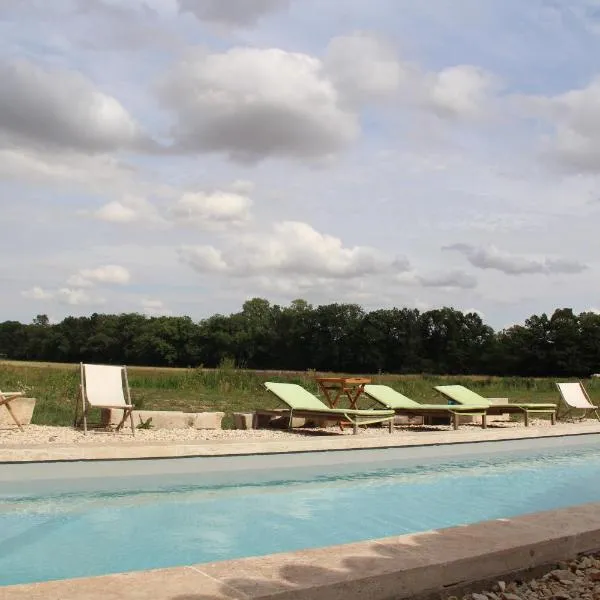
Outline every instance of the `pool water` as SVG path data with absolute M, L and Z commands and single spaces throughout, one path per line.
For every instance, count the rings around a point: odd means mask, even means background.
M 250 485 L 182 486 L 145 492 L 64 493 L 34 497 L 0 497 L 0 585 L 50 580 L 191 564 L 345 543 L 427 530 L 600 501 L 600 445 L 596 444 L 537 456 L 488 456 L 479 460 L 463 460 L 429 465 L 376 468 L 357 474 L 319 476 L 311 480 L 294 480 L 292 469 L 287 480 Z

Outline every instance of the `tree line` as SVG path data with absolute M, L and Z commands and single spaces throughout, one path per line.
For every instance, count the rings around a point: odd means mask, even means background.
M 255 298 L 244 303 L 241 311 L 230 315 L 217 314 L 195 323 L 190 317 L 149 317 L 138 314 L 93 314 L 88 317 L 68 317 L 56 324 L 51 324 L 46 315 L 38 315 L 29 325 L 14 321 L 0 322 L 0 358 L 60 362 L 92 362 L 149 366 L 216 367 L 225 360 L 234 361 L 236 366 L 250 369 L 309 370 L 355 373 L 413 373 L 510 375 L 517 376 L 587 376 L 600 370 L 600 315 L 590 312 L 575 314 L 571 308 L 556 309 L 552 315 L 533 315 L 522 324 L 496 332 L 475 313 L 466 313 L 447 307 L 423 312 L 406 308 L 381 309 L 367 312 L 355 304 L 333 304 L 313 306 L 302 300 L 295 300 L 288 306 L 271 305 L 266 299 Z

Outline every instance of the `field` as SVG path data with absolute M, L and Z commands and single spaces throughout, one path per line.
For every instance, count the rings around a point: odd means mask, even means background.
M 315 372 L 256 371 L 239 369 L 225 362 L 219 369 L 176 369 L 144 367 L 129 367 L 128 372 L 133 401 L 137 408 L 148 410 L 177 410 L 189 412 L 225 411 L 224 427 L 232 427 L 232 412 L 277 407 L 277 401 L 265 391 L 262 384 L 267 380 L 298 383 L 316 393 Z M 38 399 L 32 423 L 48 425 L 72 425 L 75 404 L 79 388 L 79 365 L 69 364 L 0 361 L 0 390 L 21 391 Z M 547 402 L 558 402 L 559 398 L 554 379 L 507 378 L 479 376 L 397 375 L 371 375 L 373 383 L 386 383 L 419 402 L 440 402 L 441 398 L 431 387 L 447 383 L 465 384 L 488 397 L 505 397 L 516 400 Z M 600 401 L 600 379 L 584 381 L 593 401 Z

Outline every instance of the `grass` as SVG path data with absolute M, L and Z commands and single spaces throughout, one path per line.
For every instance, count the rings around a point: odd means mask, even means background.
M 267 380 L 297 383 L 316 393 L 315 372 L 254 371 L 238 369 L 231 363 L 225 361 L 218 369 L 182 369 L 139 367 L 127 367 L 133 402 L 137 408 L 148 410 L 174 410 L 187 412 L 222 411 L 227 413 L 222 426 L 231 428 L 233 421 L 232 412 L 250 411 L 258 407 L 273 408 L 278 406 L 277 400 L 264 389 L 263 384 Z M 70 364 L 0 361 L 0 390 L 23 391 L 29 396 L 38 398 L 32 423 L 48 425 L 71 425 L 79 388 L 79 366 Z M 371 375 L 373 383 L 384 383 L 392 386 L 415 400 L 423 402 L 440 402 L 441 398 L 432 388 L 436 385 L 455 383 L 467 385 L 487 397 L 506 397 L 512 400 L 536 402 L 558 402 L 559 398 L 554 379 L 509 377 L 414 375 Z M 584 382 L 593 402 L 600 402 L 600 380 L 592 379 Z

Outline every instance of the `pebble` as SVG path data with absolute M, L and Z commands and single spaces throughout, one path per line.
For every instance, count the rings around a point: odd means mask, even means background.
M 539 578 L 524 582 L 512 582 L 508 585 L 503 581 L 497 581 L 493 588 L 496 593 L 485 591 L 464 596 L 462 600 L 482 600 L 495 597 L 504 600 L 600 600 L 600 555 L 584 556 L 568 563 L 563 562 L 557 565 L 555 569 Z

